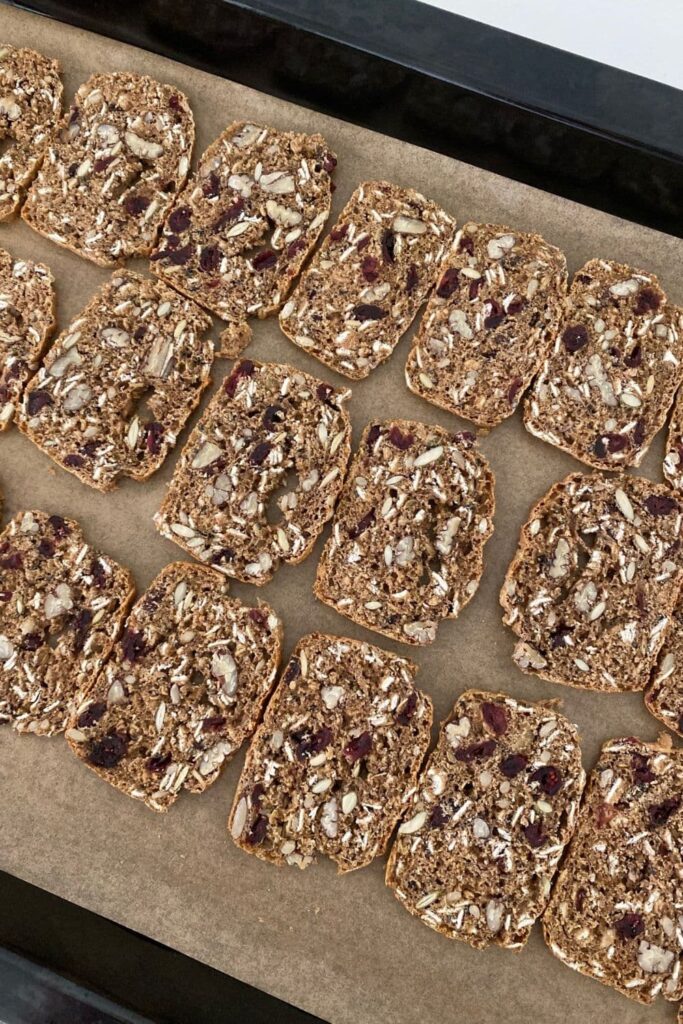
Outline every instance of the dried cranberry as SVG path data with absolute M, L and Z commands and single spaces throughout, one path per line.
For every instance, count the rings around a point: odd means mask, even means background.
M 515 316 L 519 314 L 526 304 L 526 300 L 520 296 L 514 296 L 509 302 L 507 306 L 507 314 Z
M 380 307 L 374 304 L 359 304 L 353 308 L 353 315 L 356 320 L 363 322 L 370 320 L 379 320 L 386 317 L 387 312 Z
M 355 243 L 356 248 L 358 252 L 360 252 L 367 248 L 370 243 L 370 236 L 367 234 L 365 234 L 360 236 Z
M 291 737 L 295 740 L 297 757 L 302 760 L 315 756 L 323 751 L 331 744 L 333 737 L 332 731 L 327 726 L 323 726 L 316 733 L 293 733 Z
M 675 511 L 678 511 L 679 507 L 678 503 L 671 497 L 659 495 L 652 495 L 645 500 L 644 504 L 648 512 L 654 516 L 663 516 L 668 515 Z
M 643 445 L 645 438 L 645 424 L 643 419 L 639 419 L 635 425 L 632 434 L 632 441 L 634 448 L 639 449 Z
M 146 652 L 146 645 L 143 637 L 141 633 L 128 628 L 124 633 L 121 640 L 124 658 L 132 663 L 142 657 Z
M 107 705 L 106 701 L 98 701 L 90 704 L 81 714 L 76 721 L 79 728 L 88 728 L 96 724 L 103 716 L 107 710 Z
M 514 778 L 527 766 L 528 760 L 526 756 L 519 754 L 512 754 L 503 759 L 500 764 L 500 772 L 507 778 Z
M 371 752 L 372 746 L 372 736 L 369 731 L 365 731 L 352 739 L 344 749 L 344 755 L 349 763 L 354 763 L 359 760 L 365 758 Z
M 283 682 L 288 683 L 292 681 L 300 675 L 300 661 L 296 658 L 292 658 L 289 663 L 283 677 Z
M 352 539 L 356 539 L 371 526 L 375 519 L 375 509 L 370 509 L 355 525 L 349 528 L 349 537 Z
M 647 286 L 640 289 L 637 296 L 634 306 L 634 312 L 638 315 L 644 315 L 656 311 L 659 307 L 661 303 L 661 296 L 654 288 Z
M 235 394 L 240 378 L 253 375 L 255 369 L 254 364 L 251 360 L 243 360 L 233 368 L 232 372 L 226 379 L 224 385 L 225 392 L 232 398 Z
M 174 110 L 179 110 L 181 106 L 180 98 L 178 94 L 172 94 L 168 102 L 169 107 Z
M 247 836 L 246 842 L 251 846 L 256 846 L 262 843 L 266 836 L 268 825 L 268 818 L 260 813 L 256 818 Z
M 99 588 L 105 585 L 107 578 L 107 574 L 100 560 L 98 559 L 94 559 L 90 568 L 90 573 L 93 579 L 94 584 Z
M 172 249 L 168 248 L 157 253 L 153 258 L 158 259 L 166 258 L 171 265 L 180 266 L 185 265 L 190 259 L 194 252 L 194 246 L 189 243 L 181 248 Z
M 67 536 L 70 532 L 70 528 L 64 519 L 58 515 L 51 515 L 48 520 L 48 522 L 55 536 L 61 539 Z
M 564 624 L 561 624 L 550 633 L 551 647 L 554 650 L 567 645 L 567 642 L 572 632 L 572 628 Z
M 471 431 L 466 430 L 453 433 L 452 437 L 454 442 L 461 447 L 470 448 L 476 441 L 476 435 Z
M 23 559 L 20 552 L 14 552 L 0 559 L 0 568 L 11 570 L 21 569 L 23 563 Z
M 202 732 L 215 732 L 220 730 L 225 725 L 226 721 L 225 716 L 219 715 L 211 716 L 203 720 L 202 725 Z
M 316 395 L 318 399 L 333 409 L 337 409 L 339 407 L 331 400 L 335 393 L 333 387 L 326 383 L 320 383 L 316 389 Z
M 440 828 L 447 822 L 448 818 L 440 804 L 435 804 L 432 809 L 429 817 L 428 822 L 430 828 Z
M 134 340 L 138 342 L 142 341 L 145 335 L 147 330 L 146 325 L 142 325 L 135 329 L 133 336 Z
M 64 466 L 72 468 L 80 468 L 83 466 L 84 462 L 83 458 L 77 454 L 68 454 L 64 459 Z
M 641 785 L 647 785 L 656 780 L 656 774 L 651 770 L 649 760 L 642 754 L 635 753 L 632 758 L 633 770 L 633 779 L 636 784 Z
M 145 424 L 145 444 L 149 453 L 154 455 L 159 454 L 161 447 L 161 443 L 164 436 L 164 429 L 161 423 L 155 421 L 151 421 Z
M 367 447 L 369 451 L 372 451 L 376 442 L 380 436 L 381 430 L 379 425 L 375 424 L 369 428 L 366 440 Z
M 217 246 L 205 246 L 201 251 L 199 259 L 199 266 L 202 271 L 207 272 L 214 272 L 219 269 L 222 257 L 222 250 Z
M 406 275 L 405 288 L 408 295 L 412 294 L 419 281 L 419 276 L 417 268 L 415 264 L 411 264 L 408 269 Z
M 395 260 L 395 236 L 392 230 L 387 229 L 382 233 L 381 244 L 381 248 L 384 261 L 388 263 L 393 263 Z
M 0 591 L 0 601 L 6 602 L 10 600 L 13 596 L 13 592 L 8 590 Z
M 474 300 L 476 298 L 483 283 L 483 278 L 479 278 L 477 279 L 471 280 L 468 290 L 468 296 L 470 300 Z
M 307 246 L 306 240 L 303 238 L 298 238 L 293 241 L 287 246 L 286 253 L 286 258 L 291 259 L 299 252 L 304 250 Z
M 398 426 L 392 426 L 388 435 L 388 439 L 393 446 L 402 451 L 408 450 L 413 444 L 415 440 L 414 435 L 408 432 L 403 433 Z
M 163 191 L 167 194 L 174 192 L 176 188 L 175 181 L 168 181 L 163 187 Z
M 331 174 L 335 168 L 337 164 L 337 158 L 331 152 L 326 152 L 322 159 L 322 166 L 326 173 Z
M 464 252 L 470 255 L 474 255 L 474 243 L 473 239 L 469 236 L 463 234 L 460 240 L 459 245 L 459 251 Z
M 563 784 L 563 779 L 561 774 L 555 766 L 551 765 L 545 765 L 535 770 L 530 777 L 530 781 L 539 783 L 542 790 L 548 795 L 554 795 L 559 791 Z
M 506 733 L 508 725 L 507 714 L 505 709 L 502 705 L 491 702 L 486 702 L 482 704 L 482 717 L 485 724 L 495 735 L 500 736 Z
M 335 226 L 331 231 L 330 234 L 330 239 L 333 241 L 339 241 L 343 239 L 346 235 L 348 231 L 348 224 L 343 224 Z
M 113 768 L 124 758 L 128 748 L 128 741 L 118 734 L 112 733 L 105 736 L 100 740 L 93 743 L 88 754 L 88 760 L 96 766 L 104 768 Z
M 370 283 L 376 281 L 379 275 L 379 261 L 374 257 L 368 256 L 363 259 L 361 266 L 361 271 L 364 278 Z
M 680 806 L 680 798 L 668 798 L 659 804 L 648 807 L 649 820 L 653 827 L 659 827 L 667 823 L 669 819 Z
M 604 828 L 612 819 L 617 812 L 615 807 L 613 805 L 602 803 L 597 807 L 595 815 L 596 824 L 599 829 Z
M 175 234 L 179 234 L 186 230 L 190 225 L 191 221 L 191 209 L 187 206 L 180 206 L 171 212 L 168 218 L 168 224 L 170 228 Z
M 249 459 L 250 464 L 258 466 L 262 465 L 270 453 L 272 445 L 268 442 L 261 442 L 252 449 Z
M 99 173 L 106 170 L 114 160 L 114 156 L 109 156 L 95 160 L 93 167 L 95 172 Z
M 219 231 L 225 226 L 235 220 L 244 209 L 245 205 L 243 198 L 239 197 L 226 209 L 216 221 L 213 226 L 214 231 Z
M 262 423 L 264 428 L 268 431 L 270 431 L 284 420 L 284 409 L 280 406 L 272 405 L 267 407 L 263 414 Z
M 539 848 L 547 842 L 547 837 L 543 834 L 540 822 L 538 820 L 523 827 L 522 830 L 529 845 L 534 849 Z
M 631 368 L 638 368 L 642 363 L 642 348 L 640 344 L 636 344 L 630 353 L 624 356 L 624 361 L 625 365 Z
M 44 638 L 42 634 L 34 632 L 24 634 L 20 645 L 22 650 L 34 652 L 44 645 Z
M 27 409 L 29 416 L 33 416 L 40 412 L 45 407 L 53 404 L 53 399 L 49 392 L 40 389 L 31 392 L 28 397 L 27 404 Z
M 264 627 L 267 622 L 267 614 L 259 608 L 250 608 L 248 612 L 248 618 L 253 622 L 260 627 Z
M 251 262 L 253 269 L 259 272 L 265 270 L 269 269 L 275 266 L 279 257 L 276 252 L 270 249 L 266 249 L 256 255 Z
M 628 439 L 625 435 L 612 433 L 604 435 L 604 439 L 606 442 L 608 451 L 613 454 L 624 451 L 628 446 Z
M 407 726 L 414 715 L 417 707 L 417 694 L 413 692 L 409 696 L 400 709 L 396 713 L 395 717 L 398 724 L 402 726 Z
M 436 295 L 441 298 L 446 299 L 450 298 L 457 288 L 459 281 L 459 272 L 457 268 L 450 267 L 445 271 L 437 285 L 436 290 Z
M 82 608 L 72 620 L 72 625 L 74 632 L 73 648 L 75 652 L 80 652 L 83 648 L 88 637 L 89 632 L 93 617 L 92 612 L 88 609 Z
M 506 315 L 503 306 L 496 300 L 490 298 L 487 302 L 488 312 L 484 318 L 483 324 L 485 329 L 496 329 L 504 320 Z
M 599 458 L 604 458 L 607 453 L 607 447 L 605 443 L 600 436 L 595 441 L 593 448 L 594 454 Z
M 456 760 L 469 763 L 475 760 L 480 760 L 488 758 L 494 753 L 497 748 L 497 742 L 494 740 L 486 740 L 474 743 L 464 747 L 459 747 L 454 754 Z
M 219 195 L 220 189 L 220 180 L 215 171 L 210 171 L 202 183 L 202 189 L 203 195 L 207 198 L 213 198 Z
M 510 406 L 514 405 L 518 394 L 523 385 L 523 380 L 520 376 L 513 379 L 508 388 L 507 395 L 507 399 Z
M 635 938 L 644 931 L 644 923 L 642 917 L 636 913 L 628 913 L 614 923 L 614 928 L 619 937 L 624 940 L 630 940 Z
M 571 353 L 575 353 L 584 347 L 588 342 L 588 333 L 585 325 L 577 324 L 566 328 L 562 335 L 562 339 L 566 350 Z
M 141 195 L 135 195 L 127 198 L 124 203 L 124 207 L 127 213 L 132 216 L 138 216 L 144 212 L 149 205 L 150 201 L 148 197 Z
M 155 773 L 159 773 L 165 770 L 171 762 L 172 758 L 170 753 L 158 754 L 149 758 L 146 764 L 147 770 Z
M 52 558 L 55 553 L 55 546 L 53 542 L 45 538 L 38 543 L 38 550 L 41 556 L 45 558 Z

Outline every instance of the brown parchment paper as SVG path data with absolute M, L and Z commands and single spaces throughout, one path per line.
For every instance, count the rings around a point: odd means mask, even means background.
M 403 910 L 383 883 L 384 862 L 340 879 L 327 861 L 302 872 L 275 868 L 237 850 L 226 834 L 226 817 L 244 752 L 203 796 L 184 795 L 164 818 L 108 787 L 71 755 L 62 737 L 46 741 L 0 728 L 0 868 L 339 1024 L 444 1022 L 538 1024 L 615 1020 L 628 1024 L 673 1020 L 674 1008 L 664 1002 L 647 1009 L 564 967 L 545 947 L 537 925 L 524 952 L 478 951 L 435 934 Z M 134 48 L 0 5 L 0 40 L 34 47 L 63 62 L 67 101 L 90 72 L 120 69 L 145 72 L 181 87 L 189 96 L 197 120 L 197 155 L 232 119 L 246 117 L 291 129 L 322 132 L 339 156 L 334 215 L 363 178 L 384 178 L 419 189 L 463 220 L 491 220 L 538 231 L 566 252 L 572 272 L 589 257 L 604 255 L 657 272 L 671 299 L 683 303 L 683 248 L 680 240 L 629 223 L 421 149 L 297 107 Z M 431 649 L 403 648 L 355 626 L 313 599 L 311 587 L 322 543 L 302 566 L 281 569 L 270 584 L 258 591 L 284 618 L 286 655 L 300 635 L 314 628 L 364 638 L 413 657 L 422 667 L 417 681 L 434 699 L 437 722 L 466 687 L 498 687 L 525 699 L 561 697 L 565 713 L 580 726 L 586 767 L 590 767 L 604 738 L 626 733 L 653 740 L 660 727 L 644 710 L 641 694 L 594 695 L 526 677 L 511 663 L 512 635 L 502 625 L 497 593 L 530 504 L 579 463 L 526 434 L 518 414 L 481 441 L 497 477 L 496 531 L 488 546 L 481 590 L 457 621 L 443 624 Z M 79 518 L 89 539 L 132 568 L 141 589 L 166 562 L 182 557 L 180 550 L 154 533 L 152 522 L 176 459 L 171 457 L 161 472 L 144 484 L 126 481 L 110 495 L 99 495 L 56 466 L 15 429 L 0 437 L 0 488 L 5 494 L 3 521 L 22 508 L 41 508 Z M 108 273 L 51 244 L 20 222 L 0 226 L 0 244 L 16 255 L 44 260 L 56 275 L 61 330 Z M 408 393 L 402 375 L 409 342 L 404 338 L 391 360 L 354 388 L 350 408 L 356 438 L 369 417 L 400 415 L 457 427 L 465 424 Z M 289 342 L 273 320 L 256 324 L 250 356 L 288 362 L 331 380 L 336 376 Z M 645 475 L 661 480 L 662 437 L 643 466 Z M 256 588 L 234 584 L 234 594 L 253 600 Z M 213 377 L 218 382 L 231 364 L 218 362 Z

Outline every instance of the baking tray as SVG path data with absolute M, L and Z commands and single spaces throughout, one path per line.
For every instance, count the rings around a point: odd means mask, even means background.
M 517 955 L 497 949 L 482 953 L 440 937 L 406 914 L 383 884 L 383 862 L 347 877 L 338 877 L 328 862 L 300 872 L 276 869 L 238 851 L 226 837 L 225 820 L 242 761 L 241 755 L 202 797 L 185 797 L 163 818 L 112 790 L 80 764 L 61 741 L 22 736 L 0 729 L 0 868 L 332 1022 L 340 1022 L 499 1021 L 503 1002 L 506 1024 L 551 1023 L 615 1016 L 624 1024 L 670 1020 L 672 1010 L 665 1003 L 648 1010 L 567 969 L 549 954 L 536 927 L 527 949 Z M 174 83 L 188 93 L 197 119 L 199 152 L 232 118 L 246 117 L 290 128 L 322 132 L 339 155 L 335 214 L 361 178 L 382 177 L 420 189 L 464 219 L 495 220 L 538 231 L 566 251 L 572 271 L 591 256 L 604 255 L 658 272 L 673 301 L 683 301 L 681 241 L 445 157 L 290 104 L 149 53 L 9 8 L 2 10 L 3 36 L 15 44 L 29 44 L 63 60 L 67 95 L 93 70 L 134 69 Z M 503 688 L 523 699 L 562 697 L 566 714 L 580 726 L 587 768 L 605 738 L 627 732 L 653 739 L 659 730 L 637 694 L 605 695 L 567 689 L 522 675 L 511 662 L 512 635 L 502 626 L 497 594 L 529 505 L 577 463 L 525 433 L 518 414 L 481 441 L 497 476 L 496 531 L 486 550 L 486 571 L 478 594 L 456 622 L 443 623 L 434 647 L 409 652 L 421 666 L 418 680 L 434 699 L 437 720 L 444 717 L 457 695 L 470 686 Z M 179 551 L 156 535 L 151 523 L 176 459 L 144 485 L 127 481 L 113 494 L 99 496 L 59 469 L 15 430 L 0 442 L 0 484 L 6 496 L 6 516 L 31 505 L 79 518 L 89 539 L 132 567 L 140 589 Z M 281 613 L 285 623 L 285 653 L 311 628 L 378 640 L 313 600 L 311 589 L 321 545 L 299 567 L 285 568 L 260 593 Z M 405 389 L 402 366 L 410 343 L 404 338 L 391 360 L 354 388 L 350 406 L 355 436 L 375 412 L 427 420 L 456 428 L 465 424 L 419 400 Z M 0 242 L 14 253 L 48 261 L 59 283 L 59 324 L 63 326 L 108 274 L 57 248 L 19 223 L 0 228 Z M 251 356 L 282 360 L 335 379 L 284 338 L 274 320 L 256 325 Z M 661 437 L 645 461 L 643 473 L 660 480 Z M 256 595 L 251 587 L 235 584 L 232 592 L 249 600 Z M 230 366 L 216 363 L 216 382 Z M 384 640 L 383 646 L 406 653 L 400 646 Z

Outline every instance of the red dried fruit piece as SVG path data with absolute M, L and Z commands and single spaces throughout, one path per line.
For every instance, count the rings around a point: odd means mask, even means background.
M 264 627 L 267 623 L 267 615 L 259 608 L 251 608 L 248 612 L 248 618 L 253 622 L 260 627 Z
M 150 200 L 148 197 L 141 195 L 135 195 L 127 198 L 124 203 L 124 208 L 129 215 L 134 216 L 138 216 L 144 212 L 150 204 Z
M 614 923 L 614 928 L 618 936 L 623 940 L 632 940 L 644 932 L 644 923 L 642 917 L 636 913 L 628 913 Z
M 224 715 L 216 715 L 204 719 L 202 723 L 202 732 L 216 732 L 223 728 L 227 720 Z
M 508 724 L 507 714 L 505 709 L 502 705 L 491 702 L 484 702 L 482 705 L 482 717 L 485 724 L 495 735 L 500 736 L 505 734 L 507 730 Z
M 680 805 L 680 799 L 671 797 L 665 800 L 659 804 L 648 807 L 648 814 L 650 822 L 653 827 L 660 827 L 666 824 L 671 816 L 677 811 Z
M 55 551 L 55 546 L 53 542 L 45 538 L 38 543 L 38 551 L 41 556 L 45 558 L 50 558 L 54 557 Z
M 10 600 L 13 596 L 13 592 L 8 590 L 0 591 L 0 601 L 6 602 Z
M 149 453 L 154 454 L 158 454 L 161 449 L 161 444 L 164 434 L 164 429 L 161 423 L 155 421 L 151 421 L 145 424 L 145 445 Z
M 56 537 L 62 539 L 70 533 L 70 528 L 64 519 L 61 516 L 53 515 L 48 518 L 48 523 L 52 529 Z
M 644 502 L 645 507 L 650 514 L 654 516 L 663 516 L 668 515 L 675 511 L 678 511 L 679 507 L 678 503 L 671 497 L 659 495 L 650 495 Z
M 634 306 L 634 312 L 638 315 L 643 315 L 654 312 L 658 309 L 662 301 L 661 296 L 655 289 L 649 286 L 644 286 L 638 293 Z
M 320 383 L 316 389 L 316 395 L 320 401 L 324 402 L 325 404 L 334 409 L 338 409 L 338 405 L 332 401 L 332 398 L 335 394 L 334 388 L 330 385 L 326 383 Z
M 643 785 L 647 785 L 656 780 L 657 776 L 652 770 L 648 758 L 641 754 L 635 753 L 632 758 L 633 770 L 633 779 L 636 784 Z
M 361 266 L 361 272 L 364 278 L 370 283 L 376 281 L 379 275 L 379 261 L 374 257 L 368 256 L 363 259 Z
M 375 510 L 373 508 L 357 522 L 355 526 L 349 528 L 349 537 L 352 539 L 356 539 L 371 526 L 375 519 Z
M 368 756 L 372 748 L 372 736 L 369 731 L 365 731 L 358 736 L 352 738 L 348 744 L 344 749 L 344 756 L 351 764 Z
M 626 435 L 612 433 L 604 435 L 604 440 L 606 443 L 608 452 L 614 454 L 624 451 L 628 446 L 628 439 Z
M 224 390 L 230 397 L 234 397 L 239 380 L 243 377 L 247 377 L 253 375 L 255 367 L 253 362 L 249 360 L 243 360 L 233 368 L 232 372 L 226 379 L 224 385 Z
M 526 756 L 519 754 L 512 754 L 502 760 L 500 764 L 500 771 L 508 779 L 516 777 L 520 772 L 526 768 L 528 761 Z
M 520 377 L 516 377 L 512 381 L 508 388 L 507 395 L 507 399 L 510 406 L 514 406 L 518 394 L 523 385 L 523 379 Z
M 386 317 L 387 312 L 380 307 L 374 304 L 359 304 L 353 308 L 353 317 L 362 322 L 370 320 L 379 320 Z
M 299 760 L 304 760 L 316 755 L 324 750 L 332 743 L 333 736 L 332 730 L 326 726 L 322 726 L 316 733 L 300 732 L 296 732 L 292 733 L 292 738 L 295 742 L 296 746 L 296 753 Z
M 93 617 L 92 612 L 87 609 L 81 609 L 73 620 L 72 625 L 74 631 L 73 648 L 75 652 L 80 652 L 83 648 L 88 637 Z
M 520 296 L 514 296 L 509 302 L 506 310 L 508 315 L 518 315 L 526 305 L 526 300 Z
M 264 429 L 270 431 L 275 427 L 282 423 L 284 416 L 284 410 L 281 406 L 271 405 L 266 408 L 262 418 L 262 422 Z
M 222 258 L 222 252 L 220 248 L 215 246 L 205 246 L 201 251 L 199 259 L 199 266 L 202 271 L 207 272 L 216 272 L 220 266 Z
M 388 434 L 388 439 L 393 446 L 402 451 L 406 451 L 413 445 L 415 438 L 413 434 L 409 433 L 403 433 L 398 426 L 392 426 Z
M 643 419 L 639 419 L 635 425 L 632 434 L 632 440 L 633 446 L 637 449 L 643 445 L 645 438 L 645 424 Z
M 448 818 L 440 804 L 435 804 L 432 809 L 429 817 L 428 822 L 430 828 L 438 828 L 443 826 L 448 820 Z
M 584 325 L 578 324 L 567 327 L 564 331 L 562 336 L 562 340 L 566 350 L 571 353 L 575 353 L 584 347 L 588 342 L 588 331 Z
M 94 171 L 98 173 L 105 171 L 115 159 L 112 155 L 108 157 L 105 157 L 95 160 L 93 167 Z
M 566 646 L 574 627 L 570 627 L 564 624 L 562 624 L 550 633 L 551 645 L 551 649 L 554 650 L 562 646 Z
M 78 728 L 89 728 L 96 724 L 103 716 L 107 710 L 107 705 L 106 701 L 97 701 L 89 705 L 81 714 L 77 720 L 77 724 Z
M 463 431 L 455 432 L 452 436 L 455 443 L 462 447 L 471 448 L 476 441 L 476 435 L 471 431 Z
M 77 454 L 70 454 L 65 457 L 64 461 L 64 465 L 68 467 L 75 468 L 80 468 L 83 466 L 84 462 L 83 458 Z
M 256 255 L 251 262 L 253 269 L 259 272 L 272 268 L 276 265 L 278 258 L 277 253 L 271 249 L 266 249 Z
M 624 356 L 624 362 L 627 367 L 632 368 L 638 368 L 642 363 L 642 347 L 638 342 L 634 347 L 629 354 Z
M 185 265 L 189 260 L 193 254 L 195 248 L 189 243 L 183 247 L 172 249 L 168 248 L 159 252 L 152 257 L 154 259 L 167 259 L 170 264 L 180 266 Z
M 485 329 L 496 329 L 504 321 L 506 314 L 504 309 L 501 303 L 494 299 L 489 299 L 486 304 L 488 307 L 488 312 L 484 318 L 483 325 Z
M 181 106 L 180 98 L 178 94 L 172 94 L 168 102 L 169 107 L 174 110 L 179 110 Z
M 334 155 L 327 151 L 322 158 L 322 167 L 328 174 L 332 173 L 337 165 L 337 159 Z
M 477 279 L 471 280 L 468 290 L 468 296 L 470 300 L 474 300 L 477 296 L 479 291 L 482 286 L 483 282 L 483 278 L 479 278 Z
M 563 784 L 563 777 L 557 768 L 552 765 L 545 765 L 535 770 L 530 777 L 530 782 L 538 782 L 542 790 L 548 795 L 555 795 L 561 788 Z
M 331 231 L 330 234 L 330 239 L 333 241 L 339 241 L 343 239 L 346 235 L 348 231 L 348 224 L 343 224 L 335 226 Z
M 370 427 L 367 434 L 366 443 L 369 451 L 371 452 L 381 433 L 381 429 L 380 426 L 375 424 Z
M 164 771 L 171 762 L 172 758 L 170 753 L 160 754 L 150 757 L 146 764 L 147 770 L 156 773 Z
M 444 272 L 436 287 L 436 295 L 440 298 L 447 299 L 451 297 L 458 287 L 459 279 L 459 269 L 451 267 Z
M 413 294 L 412 293 L 419 282 L 419 276 L 417 268 L 415 264 L 411 264 L 408 269 L 406 276 L 405 288 L 408 295 Z
M 21 555 L 19 552 L 15 552 L 8 555 L 0 560 L 0 568 L 11 570 L 20 569 L 24 563 Z
M 595 442 L 593 448 L 594 453 L 597 457 L 602 459 L 606 456 L 607 452 L 607 447 L 605 443 L 601 437 L 598 437 Z
M 381 248 L 384 261 L 388 263 L 393 263 L 395 260 L 395 235 L 390 229 L 386 229 L 382 234 L 381 243 Z
M 29 394 L 27 402 L 27 411 L 29 416 L 34 416 L 44 408 L 53 404 L 52 396 L 46 390 L 35 390 Z
M 93 579 L 94 584 L 99 588 L 103 587 L 107 581 L 107 574 L 100 560 L 98 559 L 93 560 L 90 570 L 90 573 Z
M 360 252 L 367 248 L 370 243 L 370 235 L 366 234 L 358 238 L 355 244 L 357 251 Z
M 93 765 L 104 768 L 111 768 L 116 766 L 123 758 L 127 752 L 128 743 L 125 738 L 116 733 L 106 735 L 100 740 L 93 742 L 88 755 L 88 759 Z
M 283 677 L 283 682 L 288 683 L 292 681 L 300 675 L 300 661 L 296 658 L 292 658 L 289 663 Z
M 498 746 L 496 740 L 487 740 L 474 743 L 467 746 L 456 749 L 454 753 L 455 759 L 465 763 L 469 763 L 475 760 L 480 760 L 488 758 L 494 753 Z
M 529 845 L 535 849 L 542 847 L 547 841 L 547 837 L 543 834 L 540 822 L 536 821 L 523 827 L 522 831 Z
M 395 718 L 398 724 L 402 726 L 407 726 L 414 715 L 417 708 L 417 694 L 412 692 L 395 715 Z
M 215 171 L 210 171 L 202 183 L 202 189 L 203 195 L 207 198 L 213 198 L 219 195 L 220 189 L 220 180 Z
M 244 199 L 240 197 L 233 202 L 221 215 L 215 222 L 213 226 L 213 231 L 219 231 L 225 226 L 235 220 L 244 209 L 245 205 Z
M 44 639 L 43 635 L 35 632 L 31 632 L 23 636 L 20 646 L 22 650 L 34 652 L 44 645 Z
M 138 342 L 144 338 L 147 329 L 145 325 L 142 325 L 136 329 L 133 335 L 134 340 Z
M 260 845 L 266 837 L 268 825 L 268 818 L 260 813 L 256 818 L 247 836 L 246 840 L 249 845 L 254 846 Z
M 291 259 L 300 251 L 306 248 L 306 240 L 303 238 L 298 238 L 291 242 L 287 247 L 285 254 L 287 259 Z
M 249 458 L 250 464 L 258 466 L 262 465 L 270 453 L 272 447 L 269 442 L 259 442 L 251 452 Z
M 136 661 L 146 653 L 146 645 L 143 637 L 141 633 L 131 629 L 126 629 L 121 640 L 124 658 L 132 663 Z
M 466 235 L 462 235 L 459 244 L 458 248 L 460 252 L 465 252 L 470 255 L 474 255 L 474 241 L 471 237 Z
M 168 218 L 168 225 L 174 234 L 179 234 L 186 230 L 190 225 L 191 221 L 191 209 L 187 206 L 181 206 L 172 211 Z

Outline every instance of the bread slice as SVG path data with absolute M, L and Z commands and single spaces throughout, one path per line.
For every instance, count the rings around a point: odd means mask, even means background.
M 666 303 L 666 297 L 656 277 L 620 263 L 592 259 L 575 275 L 568 296 L 565 312 L 553 349 L 536 380 L 525 404 L 525 425 L 532 434 L 564 450 L 588 465 L 601 469 L 619 470 L 640 464 L 654 436 L 664 424 L 676 390 L 683 379 L 683 311 Z
M 201 793 L 219 777 L 222 769 L 256 727 L 278 670 L 282 637 L 281 622 L 266 603 L 252 608 L 229 596 L 227 580 L 207 567 L 178 562 L 166 566 L 132 608 L 122 637 L 99 676 L 84 687 L 65 734 L 71 748 L 96 773 L 117 788 L 156 811 L 166 811 L 183 789 Z
M 73 710 L 77 692 L 97 674 L 117 639 L 135 590 L 131 574 L 108 556 L 88 545 L 77 522 L 36 510 L 17 513 L 0 535 L 0 722 L 8 722 L 18 731 L 50 736 L 63 730 Z
M 558 326 L 567 284 L 566 260 L 563 254 L 539 235 L 516 231 L 501 225 L 468 223 L 458 232 L 426 310 L 406 365 L 407 387 L 431 403 L 491 429 L 513 413 L 549 351 Z
M 671 624 L 666 632 L 657 663 L 652 673 L 650 684 L 645 693 L 645 706 L 651 713 L 679 736 L 683 739 L 683 677 L 681 673 L 683 668 L 683 600 L 679 599 L 671 618 Z
M 680 800 L 683 789 L 683 753 L 667 744 L 648 744 L 632 737 L 607 741 L 589 779 L 577 827 L 543 921 L 545 939 L 553 953 L 571 968 L 598 980 L 643 1003 L 652 1003 L 660 993 L 666 1000 L 679 1001 L 683 996 L 683 987 L 680 915 L 683 895 L 680 866 L 680 852 L 683 839 L 683 813 Z
M 282 563 L 295 564 L 307 557 L 331 514 L 343 482 L 349 456 L 351 428 L 344 404 L 350 394 L 286 365 L 245 361 L 238 362 L 203 414 L 182 453 L 164 501 L 154 521 L 160 533 L 194 556 L 229 576 L 263 586 Z
M 473 433 L 451 434 L 442 428 L 411 421 L 397 420 L 372 423 L 365 428 L 335 515 L 332 534 L 325 545 L 317 571 L 315 595 L 358 624 L 405 643 L 420 645 L 433 643 L 441 619 L 455 618 L 476 592 L 483 569 L 483 548 L 493 530 L 494 478 L 486 459 L 477 449 Z
M 300 639 L 249 748 L 229 819 L 229 831 L 238 847 L 274 864 L 307 867 L 319 852 L 333 859 L 342 873 L 366 866 L 385 851 L 392 832 L 413 787 L 429 743 L 432 714 L 431 700 L 414 686 L 415 664 L 364 642 L 315 633 Z
M 391 355 L 403 334 L 407 330 L 439 274 L 441 261 L 452 242 L 456 224 L 444 210 L 417 192 L 385 182 L 371 181 L 359 186 L 340 215 L 340 219 L 320 247 L 279 317 L 282 330 L 294 343 L 336 371 L 352 379 L 362 379 Z
M 112 266 L 134 256 L 150 254 L 164 218 L 187 177 L 194 138 L 194 120 L 186 97 L 173 87 L 143 75 L 117 72 L 93 74 L 78 90 L 30 190 L 21 215 L 30 226 L 54 242 L 102 266 Z
M 549 703 L 526 703 L 500 692 L 465 691 L 442 726 L 438 742 L 407 805 L 387 864 L 386 881 L 406 909 L 446 937 L 462 940 L 479 949 L 495 945 L 517 950 L 526 944 L 532 927 L 547 905 L 553 877 L 574 828 L 585 777 L 576 728 Z
M 121 474 L 139 480 L 148 478 L 162 464 L 210 380 L 213 351 L 212 342 L 204 336 L 212 321 L 194 303 L 161 284 L 141 277 L 129 271 L 117 271 L 53 344 L 40 370 L 27 387 L 17 419 L 20 427 L 41 450 L 85 483 L 102 491 L 112 490 Z
M 576 473 L 559 482 L 532 508 L 527 523 L 522 527 L 518 550 L 507 572 L 500 598 L 505 621 L 519 637 L 513 657 L 521 669 L 558 683 L 609 692 L 641 690 L 646 686 L 675 609 L 683 579 L 683 551 L 681 547 L 682 507 L 666 486 L 631 476 L 611 478 Z
M 33 179 L 49 146 L 53 141 L 61 114 L 63 93 L 59 62 L 28 48 L 16 48 L 8 44 L 0 44 L 0 142 L 7 140 L 9 144 L 0 157 L 0 222 L 7 221 L 17 214 L 29 185 Z
M 0 431 L 7 430 L 11 425 L 25 386 L 38 367 L 42 354 L 56 326 L 54 277 L 46 265 L 28 260 L 16 259 L 0 248 Z
M 332 189 L 331 174 L 337 162 L 322 136 L 282 131 L 262 125 L 242 121 L 231 124 L 204 152 L 197 171 L 168 216 L 160 242 L 152 257 L 152 270 L 182 292 L 223 319 L 240 323 L 251 316 L 266 317 L 278 311 L 323 229 L 330 212 Z

